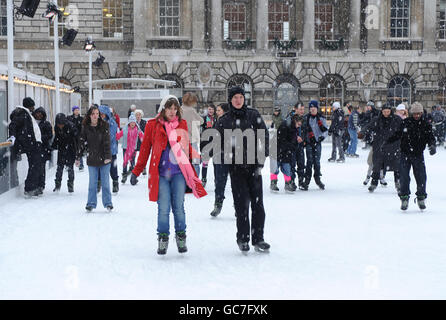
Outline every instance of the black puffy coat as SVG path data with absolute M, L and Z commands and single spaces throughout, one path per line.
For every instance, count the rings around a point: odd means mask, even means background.
M 283 121 L 279 127 L 277 132 L 278 154 L 278 161 L 282 163 L 291 163 L 293 154 L 296 152 L 298 144 L 297 137 L 300 136 L 303 140 L 302 132 L 302 128 L 296 129 L 294 122 L 290 120 L 292 119 L 288 119 Z
M 422 155 L 427 145 L 430 147 L 436 145 L 436 141 L 435 137 L 433 133 L 432 126 L 423 117 L 416 121 L 413 117 L 409 117 L 404 120 L 401 125 L 399 129 L 388 141 L 391 142 L 401 139 L 401 143 L 400 145 L 402 153 L 408 155 L 413 155 L 418 156 Z
M 373 141 L 372 145 L 373 149 L 373 162 L 375 168 L 375 164 L 382 164 L 384 168 L 390 171 L 398 171 L 399 169 L 401 152 L 400 151 L 400 140 L 389 140 L 399 130 L 403 120 L 398 116 L 392 113 L 387 119 L 381 114 L 376 117 L 366 126 L 361 131 L 362 134 L 371 134 Z
M 9 125 L 9 136 L 14 136 L 16 140 L 13 147 L 13 152 L 17 154 L 36 151 L 39 146 L 35 138 L 31 116 L 27 111 L 22 108 L 17 108 L 13 110 L 10 116 L 11 121 Z
M 80 137 L 77 158 L 79 159 L 83 154 L 85 150 L 88 150 L 87 159 L 87 166 L 99 167 L 105 165 L 104 160 L 112 160 L 110 134 L 109 124 L 101 119 L 98 119 L 98 126 L 83 125 L 82 130 Z
M 225 155 L 227 160 L 231 159 L 231 163 L 225 163 L 228 164 L 235 165 L 238 167 L 250 168 L 254 166 L 263 166 L 265 159 L 269 154 L 269 133 L 265 123 L 260 114 L 256 109 L 248 108 L 245 104 L 241 109 L 237 109 L 230 105 L 230 110 L 219 118 L 216 124 L 216 129 L 218 130 L 221 144 L 221 158 L 223 162 L 225 158 L 224 156 L 225 142 L 231 143 L 233 135 L 225 136 L 225 129 L 229 129 L 233 130 L 240 129 L 244 134 L 249 129 L 253 130 L 254 138 L 254 145 L 248 144 L 249 142 L 247 138 L 243 136 L 243 143 L 233 143 L 230 154 Z M 236 163 L 237 155 L 242 154 L 243 158 L 242 163 Z M 265 156 L 265 158 L 261 157 L 259 159 L 259 153 Z M 248 152 L 255 152 L 248 157 Z M 260 136 L 264 134 L 265 140 Z
M 56 116 L 55 137 L 52 146 L 53 150 L 58 150 L 58 157 L 57 161 L 58 165 L 73 165 L 75 161 L 78 148 L 78 133 L 76 128 L 74 124 L 67 120 L 64 114 L 59 114 Z M 63 128 L 59 128 L 57 124 L 63 124 Z
M 34 113 L 41 113 L 43 117 L 40 121 L 39 124 L 40 132 L 41 130 L 42 147 L 43 161 L 47 161 L 51 159 L 51 154 L 52 150 L 51 145 L 53 137 L 53 129 L 51 124 L 47 119 L 47 115 L 45 110 L 42 106 L 34 111 Z
M 82 130 L 82 123 L 84 118 L 83 117 L 79 115 L 76 118 L 73 113 L 72 115 L 68 116 L 67 119 L 69 121 L 74 125 L 77 131 L 79 137 Z
M 344 114 L 343 109 L 339 108 L 333 112 L 332 116 L 332 120 L 331 124 L 329 128 L 329 134 L 333 134 L 335 136 L 343 136 L 343 135 L 345 131 Z
M 141 119 L 140 123 L 138 125 L 140 130 L 144 133 L 145 129 L 145 127 L 147 123 L 144 119 Z M 141 144 L 142 142 L 138 136 L 137 146 L 136 151 L 140 151 Z

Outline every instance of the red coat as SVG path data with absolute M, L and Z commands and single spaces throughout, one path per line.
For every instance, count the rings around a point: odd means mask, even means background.
M 148 185 L 149 191 L 149 200 L 155 202 L 158 200 L 159 182 L 159 165 L 162 153 L 167 146 L 168 140 L 167 134 L 163 125 L 155 118 L 148 121 L 145 127 L 144 136 L 141 146 L 140 151 L 136 165 L 132 172 L 138 177 L 146 166 L 150 154 L 151 154 Z M 181 120 L 176 130 L 183 129 L 178 134 L 178 141 L 183 146 L 183 150 L 189 149 L 189 159 L 191 159 L 192 152 L 192 148 L 188 138 L 188 128 L 186 120 Z

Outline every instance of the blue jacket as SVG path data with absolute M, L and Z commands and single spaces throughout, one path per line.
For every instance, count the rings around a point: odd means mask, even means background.
M 116 139 L 116 135 L 118 128 L 118 126 L 114 119 L 108 106 L 101 105 L 99 108 L 100 113 L 102 113 L 106 115 L 105 119 L 109 124 L 110 139 L 111 143 L 110 145 L 111 147 L 111 154 L 115 156 L 118 152 L 118 142 Z

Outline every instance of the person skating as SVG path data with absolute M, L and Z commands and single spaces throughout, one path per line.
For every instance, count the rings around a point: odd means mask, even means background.
M 207 130 L 214 127 L 214 124 L 217 119 L 215 113 L 215 106 L 213 105 L 208 105 L 207 108 L 207 115 L 203 117 L 203 123 L 201 129 L 201 134 L 202 134 Z M 205 187 L 207 182 L 208 161 L 203 161 L 202 163 L 201 174 L 203 186 Z M 200 143 L 200 150 L 203 150 L 206 146 L 208 142 L 202 140 Z M 215 179 L 215 169 L 214 171 L 214 181 Z
M 38 195 L 42 195 L 45 188 L 46 174 L 46 162 L 51 160 L 51 154 L 52 150 L 51 148 L 51 144 L 53 137 L 53 129 L 51 123 L 47 119 L 47 115 L 45 109 L 42 107 L 36 109 L 33 113 L 33 115 L 37 122 L 41 131 L 42 145 L 41 144 L 42 159 L 41 163 L 39 180 L 38 185 Z
M 345 159 L 342 138 L 345 132 L 344 123 L 344 113 L 339 102 L 334 102 L 332 106 L 334 111 L 332 115 L 332 121 L 328 131 L 328 134 L 332 136 L 332 153 L 331 158 L 328 159 L 329 162 L 339 162 L 337 163 L 345 162 Z M 340 157 L 336 160 L 337 149 Z
M 76 162 L 76 166 L 80 166 L 80 156 L 84 154 L 84 151 L 88 150 L 87 159 L 87 163 L 89 174 L 88 198 L 86 208 L 87 212 L 90 212 L 97 207 L 97 184 L 99 179 L 101 181 L 102 191 L 102 201 L 103 205 L 109 212 L 113 209 L 112 198 L 110 187 L 110 168 L 112 160 L 109 124 L 100 117 L 98 107 L 92 105 L 89 109 L 84 119 L 80 140 Z
M 112 179 L 112 183 L 113 187 L 112 192 L 116 194 L 119 192 L 119 180 L 117 160 L 118 147 L 118 143 L 116 139 L 116 135 L 119 129 L 119 128 L 112 113 L 112 111 L 110 107 L 106 105 L 100 105 L 99 108 L 100 116 L 103 120 L 109 124 L 110 142 L 112 160 L 110 168 L 110 175 Z M 100 178 L 98 181 L 97 190 L 99 193 L 101 184 Z M 101 176 L 99 174 L 99 179 Z
M 401 141 L 400 180 L 401 186 L 399 194 L 402 210 L 407 210 L 409 205 L 410 189 L 410 169 L 412 168 L 417 185 L 416 200 L 420 209 L 422 210 L 426 209 L 425 200 L 427 198 L 426 187 L 427 178 L 424 157 L 424 151 L 427 144 L 429 147 L 429 151 L 432 156 L 436 153 L 436 145 L 435 137 L 433 133 L 432 126 L 422 117 L 423 113 L 423 107 L 421 103 L 416 102 L 411 105 L 410 113 L 410 117 L 405 119 L 402 123 L 400 127 L 393 136 L 388 139 L 389 144 L 395 141 Z
M 351 110 L 348 122 L 348 131 L 350 138 L 350 142 L 346 153 L 347 157 L 357 158 L 360 156 L 355 152 L 357 151 L 358 137 L 358 132 L 360 131 L 359 122 L 359 118 L 358 107 L 356 106 L 351 106 Z
M 13 158 L 17 157 L 24 152 L 27 156 L 28 162 L 28 170 L 25 182 L 24 193 L 25 197 L 29 198 L 38 196 L 40 194 L 39 189 L 39 180 L 42 157 L 41 147 L 42 141 L 42 137 L 40 128 L 37 122 L 30 112 L 34 112 L 35 102 L 30 98 L 28 97 L 23 99 L 23 106 L 17 106 L 13 111 L 10 116 L 11 121 L 8 127 L 9 131 L 9 137 L 7 141 L 11 142 Z
M 358 136 L 362 138 L 367 135 L 372 135 L 373 139 L 372 145 L 373 151 L 373 166 L 372 181 L 368 191 L 373 192 L 377 188 L 381 170 L 390 171 L 394 171 L 395 188 L 399 191 L 400 187 L 399 176 L 400 148 L 399 141 L 393 141 L 392 143 L 388 143 L 388 138 L 392 136 L 397 131 L 401 124 L 402 119 L 394 114 L 393 113 L 389 104 L 383 104 L 381 114 L 374 118 L 369 124 L 362 128 Z
M 139 109 L 136 109 L 135 111 L 136 123 L 142 133 L 144 133 L 147 121 L 143 119 L 144 115 L 144 114 L 143 110 Z M 138 141 L 136 151 L 137 152 L 139 153 L 142 141 L 138 136 Z M 145 167 L 142 174 L 145 175 L 143 176 L 147 175 L 146 169 Z
M 305 174 L 305 180 L 300 188 L 302 190 L 307 191 L 309 186 L 314 167 L 314 180 L 320 189 L 324 190 L 325 186 L 320 179 L 321 175 L 321 168 L 320 163 L 322 148 L 321 143 L 328 135 L 328 130 L 325 117 L 322 116 L 319 112 L 319 102 L 313 99 L 309 104 L 310 113 L 305 116 L 303 122 L 303 129 L 305 136 L 305 142 L 306 156 L 307 160 Z
M 277 184 L 279 169 L 279 167 L 284 176 L 285 184 L 285 192 L 294 192 L 296 189 L 292 187 L 291 168 L 292 156 L 296 151 L 297 145 L 303 143 L 302 137 L 299 133 L 301 130 L 303 118 L 296 114 L 290 119 L 284 120 L 277 131 L 278 147 L 278 155 L 277 164 L 274 172 L 271 173 L 271 190 L 276 191 L 272 189 L 274 185 L 277 189 Z M 273 160 L 270 156 L 270 161 L 274 161 Z
M 146 127 L 137 164 L 133 170 L 130 181 L 132 185 L 136 184 L 136 180 L 146 166 L 149 156 L 151 156 L 149 171 L 149 200 L 158 202 L 158 254 L 163 255 L 167 253 L 170 232 L 169 221 L 170 212 L 172 208 L 174 217 L 177 248 L 180 253 L 185 253 L 187 249 L 186 240 L 186 219 L 184 205 L 186 185 L 190 187 L 195 197 L 200 198 L 207 195 L 191 163 L 192 149 L 189 138 L 187 123 L 181 116 L 181 109 L 178 99 L 172 95 L 167 95 L 162 100 L 156 118 L 149 120 Z
M 219 135 L 221 146 L 220 158 L 222 162 L 229 165 L 233 198 L 236 212 L 237 226 L 236 238 L 239 249 L 245 253 L 250 250 L 249 240 L 258 252 L 268 252 L 270 248 L 269 244 L 264 241 L 265 212 L 263 202 L 263 194 L 261 170 L 265 160 L 261 155 L 268 156 L 269 146 L 269 134 L 265 124 L 259 112 L 253 108 L 248 108 L 245 102 L 245 91 L 240 87 L 236 86 L 229 89 L 228 95 L 229 111 L 218 120 L 216 125 Z M 246 137 L 242 139 L 234 139 L 234 129 L 235 133 L 239 132 L 253 136 L 254 140 L 248 146 Z M 250 203 L 252 211 L 252 223 L 250 226 L 249 211 Z M 224 150 L 224 146 L 230 146 L 231 150 Z
M 73 123 L 77 131 L 77 138 L 79 139 L 82 129 L 83 118 L 80 114 L 80 108 L 77 106 L 73 106 L 72 109 L 72 115 L 71 115 L 66 118 L 72 123 Z M 83 171 L 84 170 L 84 166 L 83 155 L 80 159 L 80 162 L 79 171 Z
M 137 145 L 138 140 L 143 140 L 144 134 L 137 124 L 137 119 L 132 113 L 128 119 L 128 125 L 115 135 L 117 141 L 123 138 L 122 147 L 124 151 L 123 167 L 122 178 L 121 182 L 124 184 L 133 169 L 133 165 L 128 172 L 128 163 L 132 161 L 135 157 Z
M 305 177 L 305 143 L 298 143 L 296 151 L 292 156 L 291 165 L 291 176 L 292 180 L 291 184 L 294 190 L 298 189 L 295 183 L 296 176 L 298 179 L 298 185 L 300 189 L 303 186 Z M 294 107 L 294 111 L 286 118 L 291 120 L 292 115 L 299 115 L 303 119 L 305 112 L 305 105 L 299 101 Z M 301 138 L 305 138 L 304 137 L 302 126 L 298 131 Z
M 225 197 L 224 195 L 228 177 L 229 173 L 229 166 L 222 163 L 215 163 L 221 161 L 213 161 L 215 173 L 215 197 L 214 208 L 210 214 L 213 217 L 217 217 L 221 212 L 223 204 Z M 229 111 L 229 106 L 226 102 L 222 104 L 217 106 L 216 111 L 217 119 L 221 118 L 225 113 Z M 214 129 L 216 126 L 216 121 L 214 124 Z
M 58 150 L 57 163 L 57 168 L 55 180 L 55 187 L 52 192 L 59 192 L 61 188 L 61 184 L 64 168 L 67 168 L 68 174 L 67 186 L 69 194 L 74 192 L 74 180 L 75 176 L 74 171 L 74 166 L 78 148 L 79 137 L 75 125 L 68 120 L 65 114 L 60 113 L 56 115 L 55 122 L 55 137 L 52 146 L 52 150 Z

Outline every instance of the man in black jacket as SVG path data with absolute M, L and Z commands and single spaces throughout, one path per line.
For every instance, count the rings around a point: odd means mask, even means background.
M 67 117 L 68 122 L 69 121 L 73 124 L 77 131 L 77 139 L 79 140 L 80 135 L 82 130 L 82 123 L 84 119 L 80 114 L 80 108 L 77 106 L 73 106 L 72 109 L 73 114 Z M 82 158 L 81 156 L 80 161 L 79 171 L 83 171 L 84 169 L 83 156 Z
M 78 148 L 79 136 L 75 127 L 66 117 L 64 113 L 58 113 L 56 117 L 55 138 L 51 147 L 58 150 L 57 167 L 54 192 L 60 191 L 64 167 L 68 168 L 68 180 L 67 185 L 69 193 L 74 193 L 74 165 Z
M 10 114 L 9 135 L 8 141 L 12 142 L 14 158 L 22 153 L 26 153 L 28 161 L 28 171 L 24 189 L 26 197 L 39 196 L 39 179 L 42 156 L 41 149 L 41 145 L 42 141 L 40 128 L 31 113 L 34 111 L 35 103 L 31 98 L 28 97 L 23 100 L 23 106 L 19 106 Z
M 33 115 L 37 122 L 41 131 L 42 139 L 42 143 L 41 147 L 42 157 L 40 164 L 41 164 L 39 171 L 40 175 L 39 177 L 38 190 L 38 195 L 42 195 L 45 188 L 46 174 L 46 161 L 51 160 L 51 141 L 53 137 L 53 130 L 52 126 L 50 122 L 46 120 L 47 116 L 45 109 L 42 106 L 33 112 Z
M 430 154 L 433 155 L 436 153 L 436 142 L 432 127 L 423 116 L 423 107 L 420 103 L 416 102 L 412 104 L 410 111 L 412 115 L 405 119 L 397 132 L 387 141 L 391 142 L 401 139 L 400 181 L 401 186 L 399 194 L 402 203 L 401 210 L 407 210 L 409 204 L 410 188 L 410 169 L 413 168 L 413 172 L 417 185 L 417 193 L 416 191 L 418 205 L 421 210 L 426 209 L 425 200 L 427 196 L 426 189 L 426 171 L 423 153 L 427 144 L 429 146 Z
M 240 87 L 233 87 L 228 92 L 229 111 L 218 119 L 216 126 L 221 139 L 221 159 L 224 163 L 229 165 L 229 170 L 232 190 L 237 219 L 237 243 L 242 253 L 250 250 L 249 243 L 252 234 L 252 243 L 257 251 L 268 252 L 270 245 L 264 241 L 264 234 L 265 212 L 263 204 L 263 194 L 261 170 L 269 150 L 269 135 L 265 124 L 258 111 L 247 107 L 245 103 L 245 91 Z M 250 229 L 249 214 L 249 207 L 250 203 L 252 211 L 252 224 Z M 233 139 L 240 131 L 243 135 L 243 139 Z M 230 146 L 232 150 L 225 150 Z
M 332 117 L 332 121 L 329 129 L 328 134 L 332 136 L 332 153 L 331 158 L 328 159 L 329 162 L 339 162 L 337 163 L 345 162 L 344 150 L 342 140 L 345 131 L 344 120 L 344 113 L 339 102 L 334 102 L 332 106 L 334 111 Z M 339 151 L 339 157 L 336 161 L 337 150 Z

